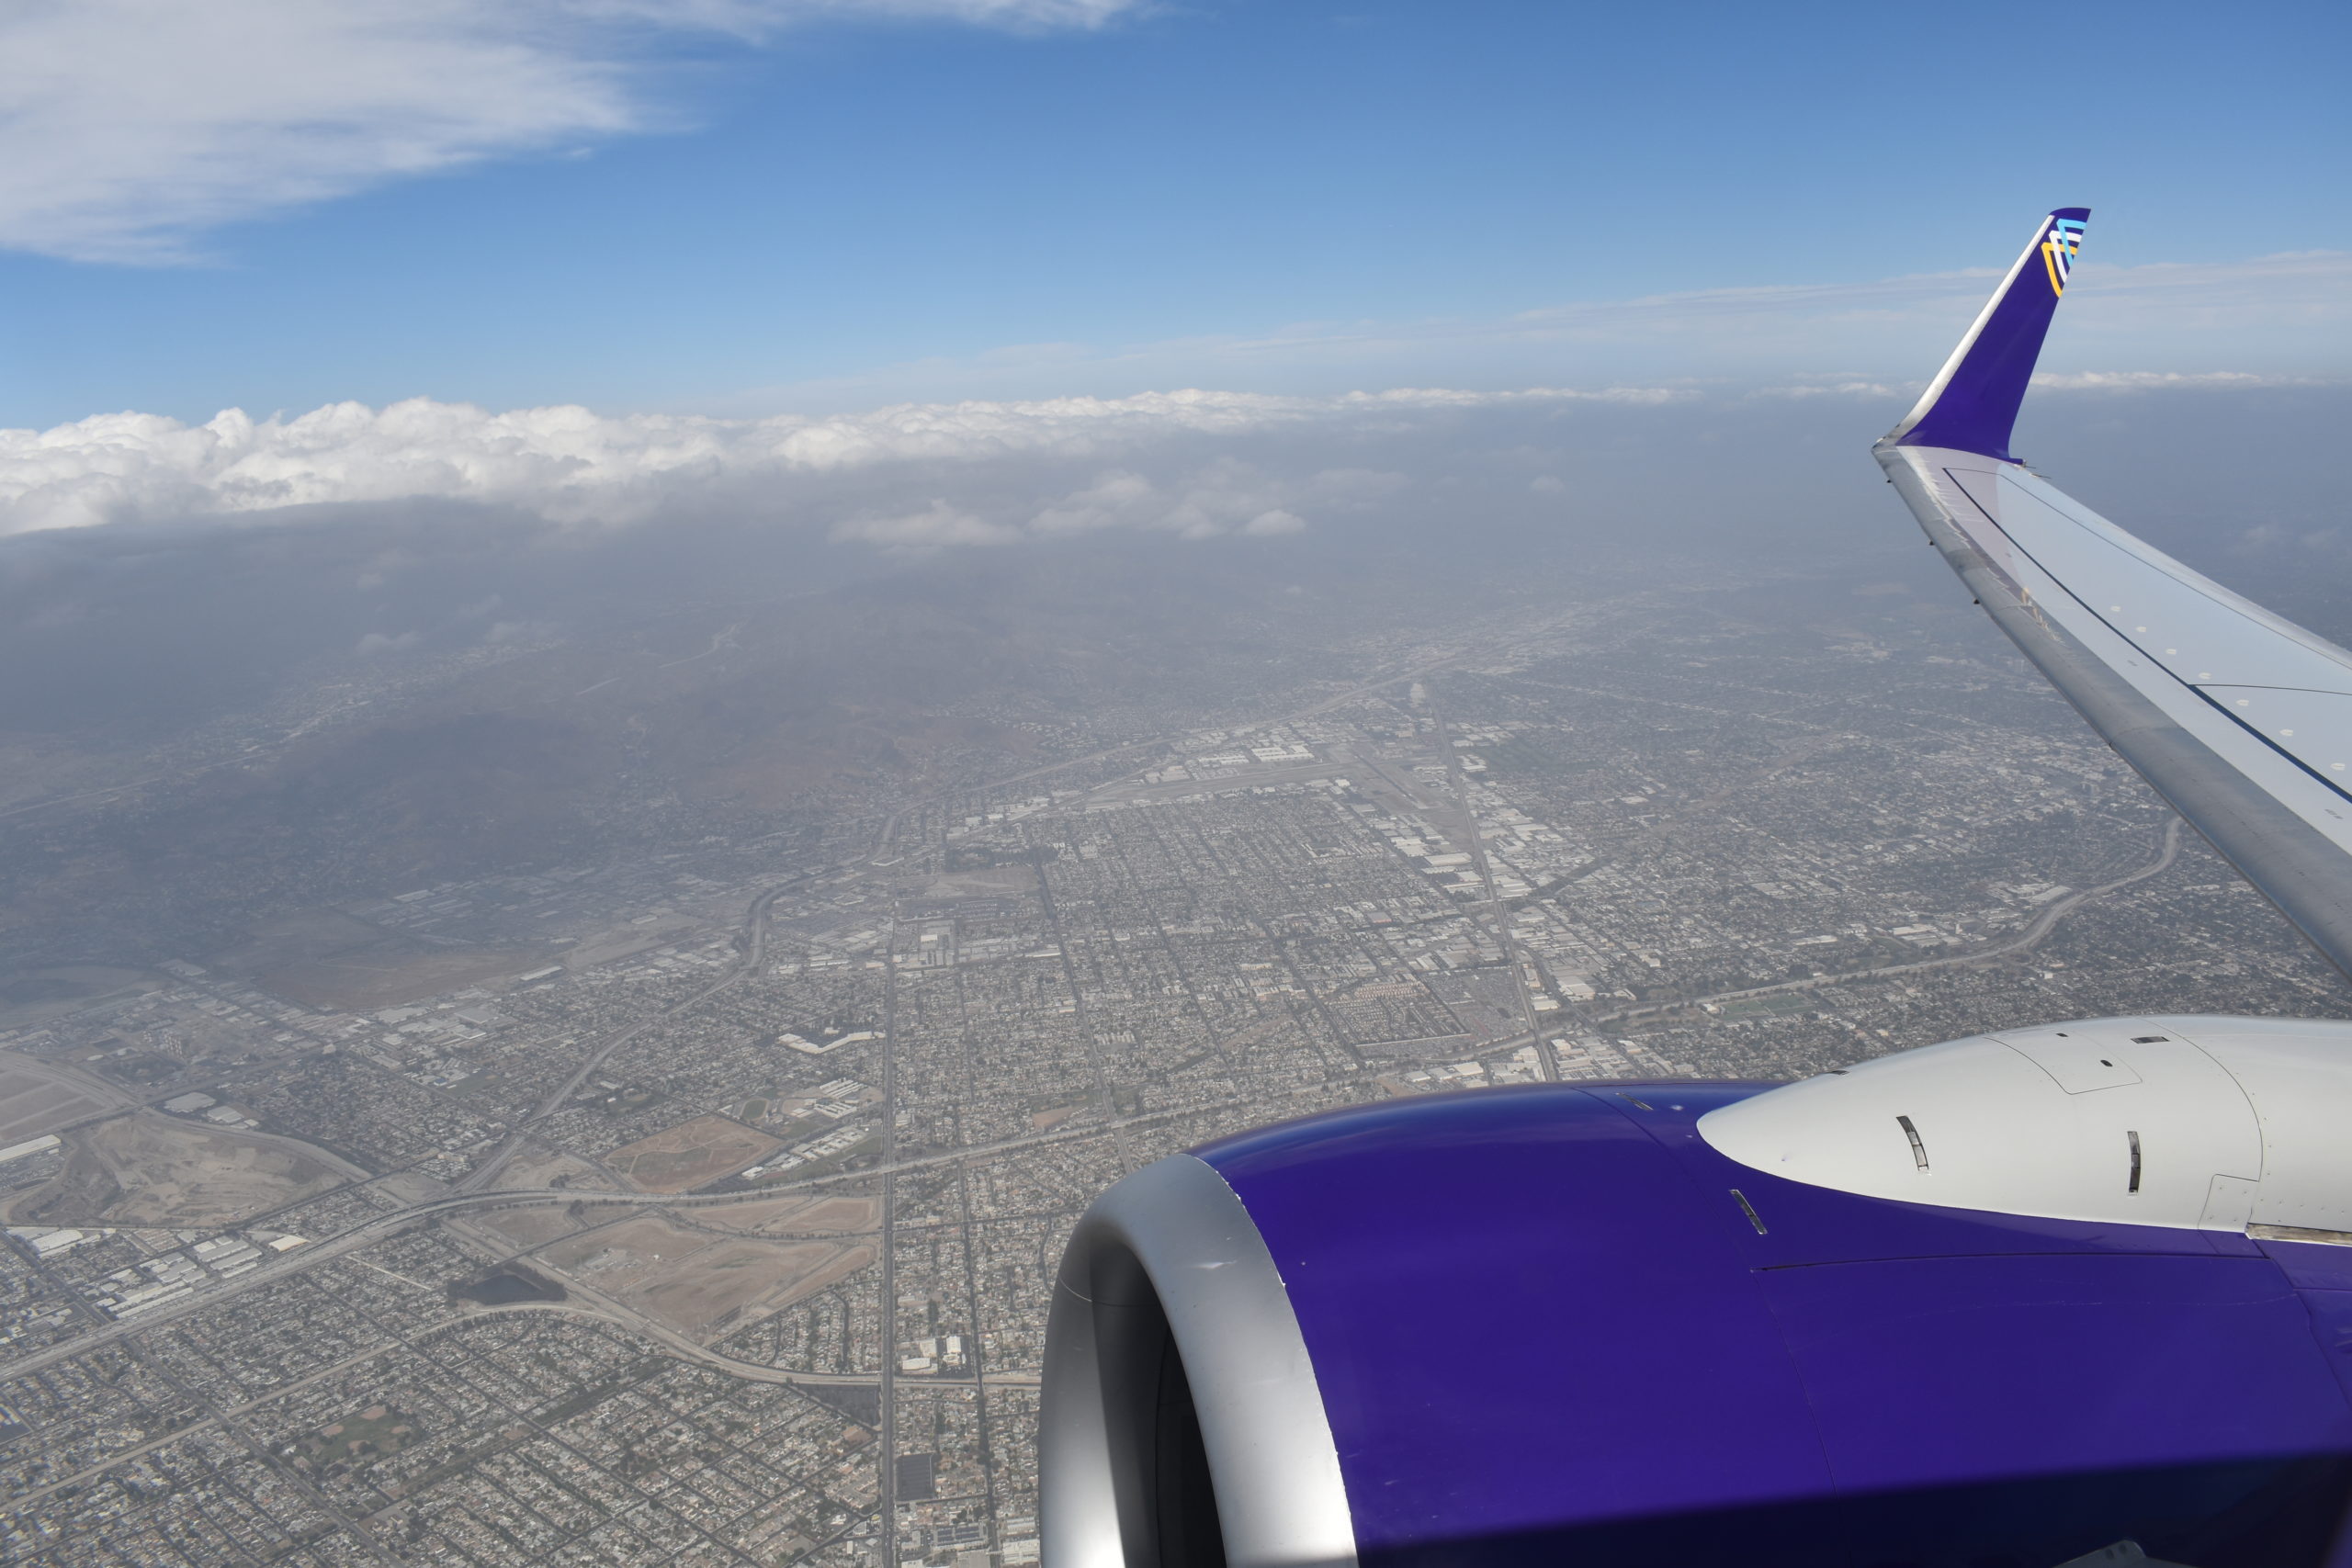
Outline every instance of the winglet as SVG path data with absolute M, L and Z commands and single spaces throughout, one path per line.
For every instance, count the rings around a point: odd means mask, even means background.
M 2055 309 L 2080 248 L 2089 209 L 2069 207 L 2052 211 L 1917 405 L 1886 437 L 1895 445 L 1951 447 L 2015 463 L 2007 449 L 2018 412 Z

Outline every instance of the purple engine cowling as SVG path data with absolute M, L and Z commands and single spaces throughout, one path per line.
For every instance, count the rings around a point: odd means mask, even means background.
M 2210 1232 L 2005 1216 L 1864 1198 L 1783 1180 L 1719 1156 L 1693 1130 L 1700 1114 L 1771 1086 L 1682 1082 L 1493 1090 L 1340 1111 L 1242 1134 L 1161 1162 L 1112 1189 L 1083 1221 L 1065 1259 L 1049 1337 L 1043 1438 L 1046 1568 L 1170 1568 L 1197 1563 L 1819 1565 L 2051 1568 L 2109 1550 L 2201 1568 L 2287 1568 L 2333 1562 L 2352 1481 L 2352 1249 Z

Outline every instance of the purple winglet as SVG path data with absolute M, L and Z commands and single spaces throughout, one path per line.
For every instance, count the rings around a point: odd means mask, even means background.
M 2016 463 L 2007 449 L 2018 412 L 2049 326 L 2080 247 L 2089 209 L 2071 207 L 2053 210 L 2041 224 L 2030 242 L 1923 398 L 1886 438 L 1897 445 L 1938 446 L 1973 452 Z

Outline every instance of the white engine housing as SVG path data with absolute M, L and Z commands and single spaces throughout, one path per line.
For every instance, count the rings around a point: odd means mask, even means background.
M 2186 1228 L 2288 1233 L 2295 1239 L 2352 1241 L 2352 1023 L 2193 1015 L 2098 1019 L 1980 1035 L 1901 1053 L 1795 1083 L 1710 1112 L 1696 1123 L 1707 1144 L 1738 1163 L 1799 1182 L 1878 1198 L 2013 1214 Z

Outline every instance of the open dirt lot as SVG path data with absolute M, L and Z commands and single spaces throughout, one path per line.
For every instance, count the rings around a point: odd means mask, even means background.
M 526 1145 L 500 1176 L 499 1187 L 520 1190 L 571 1186 L 596 1189 L 618 1187 L 623 1183 L 588 1161 L 536 1145 Z M 523 1248 L 537 1247 L 572 1232 L 611 1219 L 621 1210 L 573 1215 L 570 1208 L 536 1207 L 488 1212 L 470 1223 L 497 1233 Z
M 854 1242 L 872 1235 L 880 1224 L 880 1201 L 873 1197 L 799 1194 L 693 1209 L 676 1227 L 633 1233 L 652 1254 L 670 1260 L 685 1255 L 681 1249 L 713 1243 L 729 1233 L 753 1237 L 817 1238 Z M 560 1267 L 573 1268 L 626 1227 L 613 1224 L 622 1220 L 645 1221 L 644 1213 L 613 1205 L 586 1204 L 575 1214 L 571 1206 L 523 1208 L 491 1212 L 471 1222 L 525 1250 L 548 1249 L 545 1259 Z M 561 1238 L 605 1225 L 612 1225 L 571 1249 L 548 1247 Z M 627 1249 L 630 1238 L 623 1237 L 619 1245 Z
M 307 1005 L 369 1012 L 414 1001 L 529 969 L 538 955 L 531 950 L 490 948 L 434 952 L 413 951 L 404 942 L 390 942 L 312 960 L 256 976 L 254 984 L 276 994 Z
M 695 1209 L 692 1216 L 696 1224 L 707 1227 L 767 1235 L 854 1235 L 873 1233 L 880 1224 L 880 1201 L 877 1198 L 831 1195 L 795 1195 Z
M 927 884 L 920 897 L 928 899 L 947 899 L 979 897 L 1024 897 L 1034 892 L 1036 886 L 1034 873 L 1025 865 L 1009 865 L 972 869 L 941 874 Z M 1125 793 L 1130 786 L 1122 784 L 1120 790 Z
M 55 1179 L 12 1203 L 10 1220 L 56 1224 L 93 1224 L 134 1226 L 207 1226 L 231 1224 L 322 1190 L 339 1179 L 333 1168 L 279 1144 L 147 1112 L 110 1120 L 70 1135 L 67 1165 Z
M 666 1214 L 641 1215 L 548 1247 L 540 1256 L 544 1262 L 608 1293 L 624 1294 L 675 1268 L 682 1260 L 720 1238 L 675 1224 Z
M 135 987 L 154 988 L 159 982 L 146 971 L 99 965 L 61 965 L 17 971 L 0 976 L 0 1027 L 22 1027 L 84 1007 L 109 995 Z
M 684 1332 L 698 1335 L 741 1309 L 775 1310 L 864 1268 L 875 1256 L 875 1247 L 811 1240 L 795 1243 L 744 1240 L 718 1242 L 631 1298 L 631 1305 Z
M 94 1087 L 84 1087 L 61 1068 L 18 1064 L 0 1055 L 0 1147 L 52 1133 L 71 1122 L 112 1108 L 119 1100 Z
M 526 1144 L 502 1173 L 497 1185 L 503 1188 L 526 1189 L 572 1186 L 602 1189 L 612 1184 L 610 1176 L 589 1160 L 534 1144 Z
M 724 1117 L 708 1114 L 666 1129 L 611 1151 L 602 1163 L 644 1191 L 678 1193 L 745 1168 L 783 1145 L 776 1139 Z
M 685 933 L 701 929 L 705 923 L 690 916 L 673 915 L 639 926 L 620 926 L 584 937 L 563 953 L 562 961 L 568 969 L 575 972 L 646 950 L 667 942 L 679 940 Z
M 571 1216 L 565 1208 L 532 1208 L 493 1211 L 471 1220 L 472 1224 L 497 1234 L 517 1247 L 526 1249 L 537 1248 L 582 1228 L 579 1221 Z
M 775 1310 L 865 1267 L 876 1255 L 871 1242 L 818 1238 L 796 1239 L 716 1235 L 687 1228 L 665 1215 L 646 1215 L 564 1241 L 539 1254 L 541 1261 L 595 1291 L 607 1294 L 686 1334 L 699 1334 L 741 1310 Z
M 266 990 L 308 1005 L 353 1011 L 373 1011 L 527 970 L 542 962 L 537 950 L 523 948 L 436 949 L 334 910 L 313 911 L 259 930 L 247 941 L 208 960 L 214 968 L 249 978 Z

